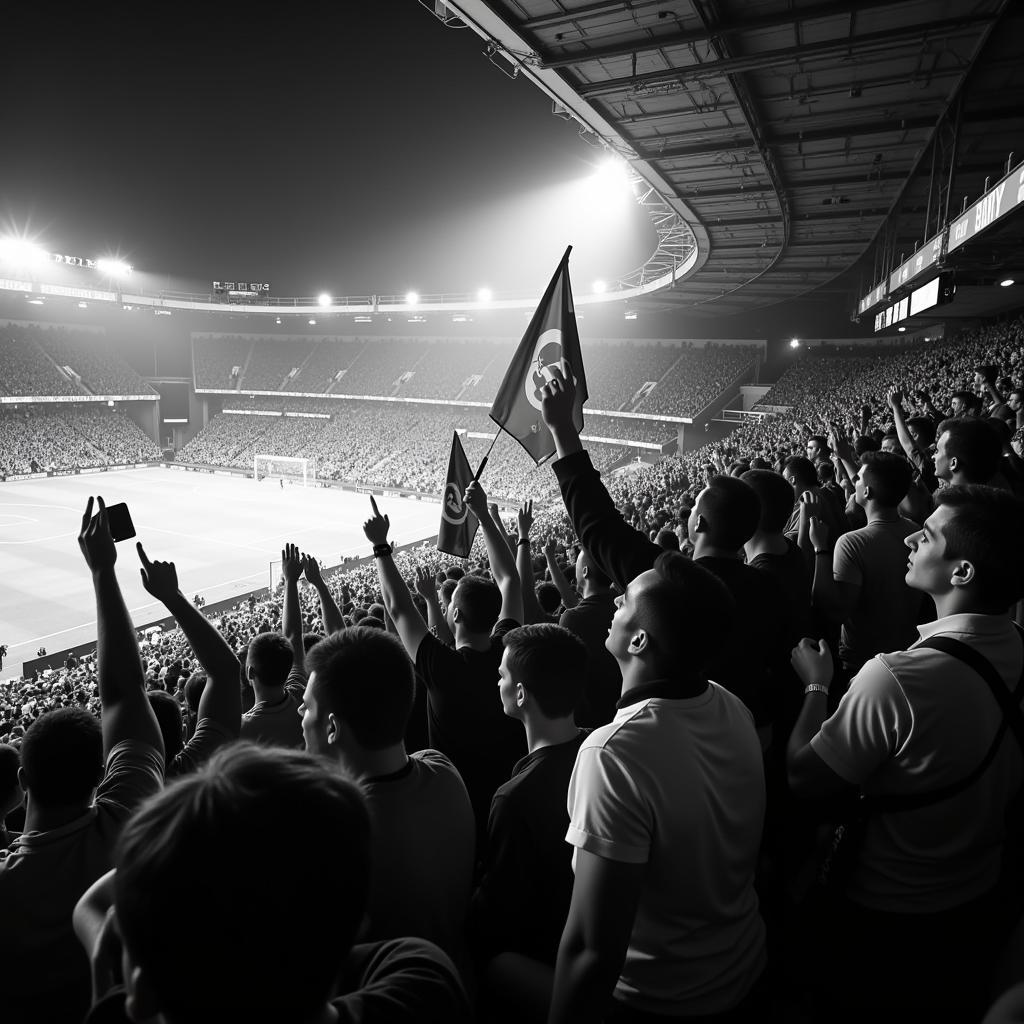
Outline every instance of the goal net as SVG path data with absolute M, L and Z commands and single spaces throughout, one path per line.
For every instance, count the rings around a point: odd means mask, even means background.
M 316 458 L 294 457 L 287 457 L 264 454 L 255 454 L 254 459 L 254 479 L 258 481 L 268 479 L 284 479 L 300 481 L 304 487 L 316 479 Z

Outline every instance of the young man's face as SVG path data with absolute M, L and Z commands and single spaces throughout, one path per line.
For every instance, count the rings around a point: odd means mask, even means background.
M 892 454 L 901 454 L 901 447 L 898 438 L 891 437 L 887 437 L 883 439 L 881 446 L 881 451 Z
M 948 446 L 949 434 L 947 430 L 938 439 L 934 458 L 935 474 L 938 479 L 949 480 L 953 477 L 948 452 Z
M 944 528 L 954 517 L 955 510 L 947 506 L 941 506 L 925 521 L 923 529 L 905 538 L 905 544 L 910 550 L 905 580 L 908 586 L 934 596 L 944 593 L 950 588 L 950 579 L 959 560 L 947 558 Z
M 508 666 L 508 650 L 506 649 L 503 653 L 498 672 L 499 678 L 499 694 L 504 714 L 512 718 L 521 719 L 522 715 L 517 703 L 517 685 L 510 673 Z
M 316 671 L 309 676 L 298 712 L 301 718 L 303 735 L 307 752 L 322 755 L 329 753 L 329 745 L 327 739 L 327 713 L 318 699 Z
M 605 644 L 606 649 L 619 661 L 629 658 L 631 641 L 644 626 L 640 619 L 639 603 L 642 596 L 659 578 L 656 570 L 652 569 L 640 574 L 627 585 L 625 592 L 614 600 L 616 608 Z M 684 624 L 680 623 L 680 628 L 684 628 Z
M 806 443 L 806 452 L 807 458 L 813 462 L 817 460 L 821 452 L 820 446 L 818 440 L 812 439 Z

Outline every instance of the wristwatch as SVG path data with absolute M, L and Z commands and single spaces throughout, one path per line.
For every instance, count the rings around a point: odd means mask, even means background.
M 830 691 L 830 686 L 818 683 L 812 683 L 805 686 L 804 693 L 805 696 L 812 693 L 822 693 L 827 696 Z
M 390 556 L 394 553 L 389 543 L 384 542 L 373 546 L 373 556 L 376 558 Z

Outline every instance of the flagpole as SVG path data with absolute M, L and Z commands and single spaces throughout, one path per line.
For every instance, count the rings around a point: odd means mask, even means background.
M 487 463 L 490 454 L 500 433 L 500 429 L 495 435 L 473 478 L 474 482 L 478 482 L 481 475 Z

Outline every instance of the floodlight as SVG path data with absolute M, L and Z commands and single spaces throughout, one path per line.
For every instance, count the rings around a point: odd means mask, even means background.
M 599 165 L 595 173 L 595 177 L 604 184 L 613 188 L 627 188 L 631 186 L 631 177 L 628 163 L 622 158 L 615 156 L 611 156 L 604 159 Z
M 899 326 L 897 329 L 899 333 L 905 333 L 906 331 L 906 327 L 904 326 Z
M 799 347 L 801 342 L 796 338 L 792 338 L 789 344 L 791 348 L 795 349 Z
M 330 306 L 332 302 L 332 298 L 329 293 L 323 292 L 318 297 L 318 302 L 321 307 L 326 307 Z
M 420 298 L 418 293 L 414 291 L 409 291 L 404 298 L 407 305 L 414 306 L 418 304 Z
M 7 262 L 19 266 L 29 266 L 40 263 L 45 260 L 47 254 L 42 248 L 31 242 L 18 238 L 1 238 L 0 243 L 0 261 Z
M 315 326 L 317 322 L 315 318 L 311 318 L 307 321 L 309 325 L 313 325 Z
M 592 291 L 596 294 L 602 294 L 606 292 L 607 288 L 607 284 L 602 280 L 596 280 L 592 286 Z
M 483 287 L 478 290 L 477 295 L 478 302 L 483 303 L 488 303 L 493 299 L 493 294 L 490 288 Z
M 121 278 L 128 277 L 131 273 L 133 268 L 125 262 L 117 259 L 105 258 L 98 258 L 95 262 L 98 271 L 108 277 Z
M 1013 278 L 1008 278 L 999 282 L 1001 287 L 1007 287 L 1012 286 L 1015 282 Z

